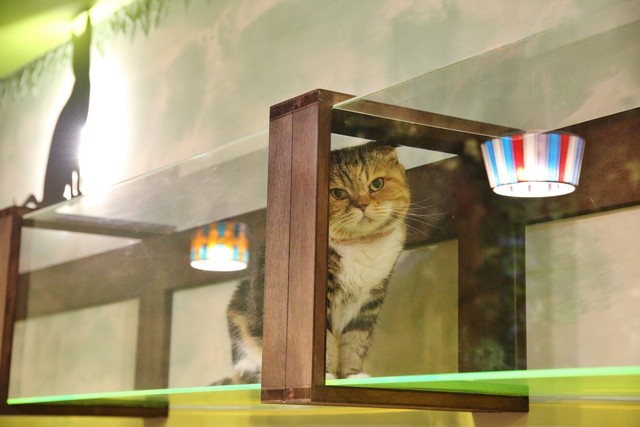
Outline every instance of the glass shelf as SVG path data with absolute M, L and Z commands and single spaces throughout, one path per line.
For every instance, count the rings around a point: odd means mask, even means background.
M 636 402 L 640 401 L 640 367 L 600 367 L 593 368 L 538 369 L 530 370 L 463 373 L 329 380 L 327 385 L 350 387 L 376 387 L 436 391 L 451 391 L 469 393 L 495 393 L 527 396 L 536 401 L 580 400 L 597 401 Z M 168 404 L 172 407 L 197 407 L 212 410 L 303 410 L 329 411 L 319 408 L 260 404 L 260 384 L 238 385 L 173 389 L 143 390 L 138 391 L 33 397 L 27 398 L 12 398 L 7 402 L 11 405 L 48 404 L 107 405 L 160 406 Z
M 534 400 L 559 399 L 617 400 L 636 402 L 640 400 L 640 366 L 624 367 L 565 368 L 559 369 L 539 369 L 508 371 L 499 371 L 408 376 L 342 380 L 329 380 L 328 385 L 362 387 L 379 387 L 420 390 L 432 390 L 477 393 L 495 393 L 513 395 L 527 395 Z
M 268 133 L 264 131 L 225 145 L 219 148 L 121 183 L 25 215 L 26 224 L 44 228 L 59 229 L 122 237 L 142 237 L 168 234 L 186 230 L 208 222 L 213 218 L 224 218 L 266 208 L 266 150 L 268 142 Z M 252 171 L 242 175 L 243 188 L 253 191 L 237 191 L 240 170 Z
M 260 403 L 260 384 L 255 384 L 242 385 L 149 390 L 109 393 L 74 395 L 46 396 L 35 398 L 21 398 L 9 399 L 9 404 L 17 407 L 41 404 L 53 405 L 60 404 L 68 404 L 84 406 L 102 405 L 107 406 L 157 407 L 161 408 L 168 406 L 173 409 L 193 409 L 211 411 L 257 411 L 261 413 L 275 416 L 284 415 L 332 415 L 366 413 L 383 413 L 395 411 L 390 409 L 311 406 L 300 406 L 265 404 Z
M 72 395 L 62 395 L 16 398 L 10 398 L 7 402 L 11 405 L 69 403 L 88 405 L 103 404 L 107 405 L 152 406 L 162 406 L 170 403 L 193 406 L 201 405 L 227 407 L 231 405 L 249 408 L 260 405 L 260 384 L 245 384 L 241 385 L 215 386 L 211 387 L 194 387 L 174 389 L 165 389 L 126 391 L 99 393 L 87 393 Z

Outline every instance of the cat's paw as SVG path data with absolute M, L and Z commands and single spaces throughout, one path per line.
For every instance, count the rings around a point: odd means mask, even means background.
M 331 380 L 336 379 L 335 375 L 331 373 L 327 373 L 329 372 L 325 373 L 325 379 L 327 380 Z
M 346 378 L 349 379 L 368 378 L 370 378 L 370 375 L 365 373 L 361 373 L 363 372 L 355 374 L 347 375 Z

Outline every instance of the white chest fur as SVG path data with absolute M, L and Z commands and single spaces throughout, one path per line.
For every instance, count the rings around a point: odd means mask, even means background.
M 346 298 L 348 294 L 348 300 L 343 300 L 344 305 L 341 310 L 334 311 L 332 321 L 334 332 L 341 331 L 358 313 L 362 305 L 369 297 L 371 289 L 377 286 L 389 275 L 404 244 L 405 234 L 403 228 L 397 228 L 388 235 L 370 242 L 338 243 L 332 242 L 331 246 L 341 257 L 340 261 L 341 267 L 337 277 L 342 285 Z

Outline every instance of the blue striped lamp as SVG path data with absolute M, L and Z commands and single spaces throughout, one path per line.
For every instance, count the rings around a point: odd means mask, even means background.
M 249 244 L 246 229 L 246 225 L 240 222 L 224 221 L 210 224 L 199 227 L 193 235 L 191 241 L 191 266 L 197 269 L 211 271 L 238 271 L 247 268 L 249 260 Z
M 543 197 L 563 195 L 573 192 L 578 184 L 585 142 L 581 137 L 565 132 L 550 132 L 548 133 L 519 133 L 492 139 L 483 143 L 481 147 L 484 161 L 490 185 L 495 193 L 506 196 L 521 197 Z

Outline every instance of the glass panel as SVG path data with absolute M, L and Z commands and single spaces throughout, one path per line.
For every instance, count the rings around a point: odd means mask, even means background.
M 640 22 L 640 16 L 614 9 L 599 17 L 585 17 L 580 20 L 366 96 L 352 99 L 334 106 L 332 150 L 342 149 L 344 135 L 363 145 L 371 140 L 398 146 L 400 162 L 404 164 L 411 196 L 405 245 L 393 269 L 361 372 L 330 375 L 327 385 L 400 389 L 438 390 L 555 397 L 637 400 L 640 381 L 640 327 L 633 312 L 640 302 L 637 283 L 639 250 L 633 239 L 640 225 L 638 166 L 640 155 L 635 144 L 640 108 Z M 549 130 L 567 127 L 587 140 L 581 178 L 576 193 L 558 197 L 525 199 L 498 196 L 490 190 L 480 145 L 490 137 L 511 133 L 518 129 Z M 364 300 L 364 309 L 356 316 L 368 313 L 376 303 Z M 335 364 L 328 353 L 329 374 Z M 329 290 L 329 318 L 333 308 Z M 362 322 L 349 328 L 364 329 Z M 366 176 L 370 186 L 376 176 Z M 330 283 L 333 277 L 329 255 Z
M 346 101 L 335 107 L 341 110 L 364 112 L 373 115 L 390 115 L 376 107 L 372 102 L 392 105 L 518 129 L 536 131 L 552 130 L 627 110 L 640 106 L 640 44 L 636 43 L 640 35 L 640 13 L 636 7 L 622 5 L 599 11 L 597 16 L 584 16 L 579 19 L 489 52 L 426 74 L 372 94 Z
M 494 393 L 547 397 L 636 399 L 640 390 L 640 325 L 635 314 L 640 298 L 636 278 L 640 276 L 636 260 L 640 255 L 635 239 L 640 222 L 640 187 L 637 180 L 613 177 L 609 180 L 587 180 L 570 196 L 526 200 L 493 195 L 477 158 L 475 169 L 465 156 L 430 157 L 429 149 L 418 162 L 414 147 L 396 147 L 400 161 L 410 156 L 413 166 L 405 169 L 412 202 L 406 218 L 407 232 L 405 244 L 390 275 L 383 304 L 373 327 L 365 327 L 380 296 L 365 290 L 356 307 L 347 308 L 349 301 L 337 304 L 332 282 L 345 287 L 344 279 L 357 283 L 382 261 L 381 257 L 369 262 L 373 252 L 378 256 L 389 248 L 387 244 L 374 247 L 387 235 L 374 232 L 352 242 L 336 241 L 331 232 L 334 216 L 357 208 L 357 190 L 336 183 L 363 182 L 365 190 L 377 176 L 388 177 L 378 168 L 329 167 L 349 177 L 330 181 L 330 206 L 344 196 L 348 201 L 342 211 L 330 208 L 328 323 L 327 355 L 328 385 Z M 591 154 L 583 166 L 585 177 L 599 176 L 599 169 L 616 161 L 633 176 L 639 153 L 625 156 L 633 150 L 633 139 L 623 134 L 616 136 L 618 155 L 607 154 L 610 141 L 592 142 Z M 341 372 L 331 346 L 339 347 L 337 358 L 344 358 L 346 336 L 348 329 L 373 333 L 359 349 L 365 355 L 361 372 Z M 361 147 L 357 162 L 377 162 L 373 146 L 365 150 L 366 141 L 351 139 Z M 611 118 L 600 128 L 588 123 L 595 134 L 605 132 L 609 123 L 613 129 L 626 129 Z M 333 158 L 346 146 L 341 135 L 333 135 Z M 614 120 L 638 122 L 638 109 L 629 114 L 616 116 Z M 335 318 L 349 315 L 352 323 L 342 320 L 342 330 L 335 331 Z M 370 207 L 385 201 L 376 199 L 370 186 Z M 356 269 L 348 280 L 341 270 Z M 623 189 L 618 192 L 610 189 L 623 181 Z M 607 199 L 595 196 L 609 188 Z M 335 194 L 335 188 L 346 189 L 348 194 Z M 358 290 L 347 290 L 355 301 Z M 361 254 L 363 258 L 353 257 L 351 251 Z
M 368 144 L 361 139 L 349 138 L 351 144 L 345 144 L 343 136 L 333 134 L 330 190 L 329 272 L 327 362 L 329 385 L 347 385 L 375 387 L 442 389 L 485 393 L 496 392 L 496 386 L 484 382 L 470 388 L 463 380 L 434 384 L 430 375 L 523 368 L 524 348 L 517 345 L 519 324 L 515 315 L 519 301 L 517 270 L 503 271 L 504 261 L 514 263 L 519 228 L 491 218 L 491 214 L 504 215 L 504 210 L 493 196 L 479 167 L 466 156 L 401 145 L 394 149 L 401 164 L 406 166 L 406 181 L 399 175 L 395 159 L 384 142 Z M 369 233 L 350 240 L 337 237 L 339 216 L 355 218 L 350 225 L 355 231 L 372 223 Z M 502 387 L 504 393 L 525 394 L 522 386 Z M 406 212 L 405 218 L 388 219 L 384 216 L 394 210 Z M 397 229 L 405 233 L 395 250 L 393 236 Z M 399 192 L 411 193 L 409 205 L 399 196 Z M 395 381 L 404 376 L 417 376 L 419 379 Z M 393 143 L 403 140 L 400 134 L 394 133 Z M 348 358 L 362 360 L 361 367 Z M 382 178 L 379 189 L 375 184 L 378 178 Z
M 259 258 L 264 245 L 267 165 L 267 136 L 265 132 L 127 182 L 25 215 L 22 233 L 17 323 L 15 327 L 11 374 L 10 400 L 12 404 L 99 398 L 136 402 L 154 394 L 153 400 L 167 400 L 170 389 L 199 390 L 213 383 L 226 390 L 238 387 L 221 385 L 232 375 L 231 346 L 227 324 L 227 306 L 238 284 L 263 268 Z M 190 258 L 213 253 L 218 260 L 226 247 L 242 262 L 248 261 L 248 268 L 237 271 L 210 271 L 192 268 Z
M 544 346 L 528 346 L 529 368 L 581 368 L 640 365 L 640 319 L 636 314 L 640 301 L 638 282 L 640 275 L 640 265 L 637 261 L 640 251 L 637 247 L 637 232 L 640 225 L 640 208 L 636 206 L 561 220 L 538 223 L 527 227 L 527 323 L 528 339 L 532 342 L 546 342 Z

